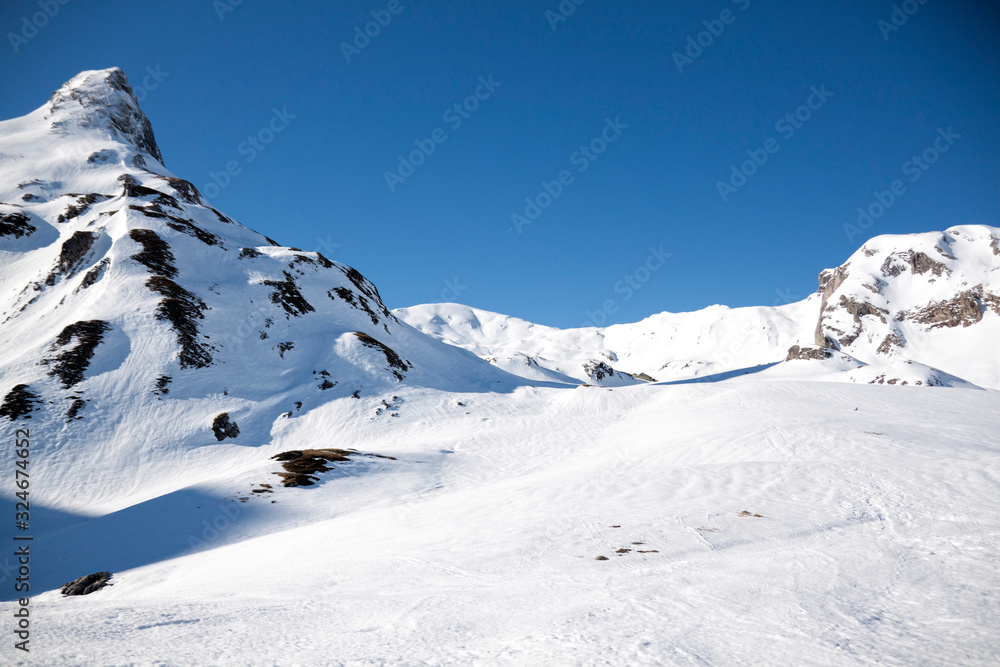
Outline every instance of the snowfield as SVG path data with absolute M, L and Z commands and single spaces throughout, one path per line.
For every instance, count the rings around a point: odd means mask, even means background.
M 554 329 L 454 303 L 388 311 L 376 287 L 355 269 L 321 255 L 281 246 L 211 208 L 193 185 L 167 171 L 153 133 L 120 69 L 80 73 L 28 117 L 0 122 L 0 442 L 9 449 L 0 462 L 0 537 L 8 545 L 0 556 L 0 664 L 61 666 L 312 665 L 993 665 L 1000 661 L 1000 434 L 1000 229 L 965 225 L 937 233 L 872 239 L 843 265 L 820 274 L 818 293 L 788 306 L 656 314 L 642 322 L 599 329 Z M 79 596 L 62 596 L 63 583 L 110 571 L 110 586 Z M 30 610 L 30 653 L 15 648 L 18 609 Z M 31 503 L 22 529 L 14 523 L 24 499 Z M 28 543 L 31 563 L 20 563 L 14 549 Z M 28 578 L 30 601 L 14 588 Z M 27 470 L 31 488 L 16 495 Z
M 335 403 L 308 414 L 256 454 L 258 465 L 221 447 L 200 483 L 101 517 L 61 516 L 64 528 L 38 537 L 36 570 L 56 584 L 59 573 L 114 569 L 113 586 L 86 597 L 64 598 L 50 590 L 31 602 L 38 629 L 31 664 L 129 665 L 526 664 L 907 664 L 995 664 L 999 654 L 997 549 L 1000 536 L 1000 442 L 995 429 L 1000 400 L 993 391 L 751 381 L 623 388 L 521 389 L 510 394 L 409 393 L 396 418 L 372 421 Z M 233 502 L 277 468 L 267 455 L 315 441 L 395 456 L 398 460 L 348 464 L 315 488 L 285 489 Z M 133 473 L 108 467 L 101 478 Z

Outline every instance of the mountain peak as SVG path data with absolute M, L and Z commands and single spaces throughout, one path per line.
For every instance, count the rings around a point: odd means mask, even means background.
M 125 74 L 120 68 L 114 67 L 109 69 L 86 71 L 79 73 L 54 92 L 49 101 L 47 117 L 51 120 L 54 128 L 73 126 L 104 130 L 163 164 L 163 159 L 155 140 L 151 123 L 142 111 Z

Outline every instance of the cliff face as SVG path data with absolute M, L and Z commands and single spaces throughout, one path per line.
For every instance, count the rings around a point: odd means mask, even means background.
M 821 302 L 814 341 L 818 346 L 834 347 L 868 363 L 894 358 L 915 360 L 990 386 L 996 386 L 1000 365 L 994 342 L 1000 338 L 1000 257 L 997 253 L 999 230 L 983 226 L 960 226 L 938 233 L 878 237 L 868 242 L 842 266 L 820 273 Z

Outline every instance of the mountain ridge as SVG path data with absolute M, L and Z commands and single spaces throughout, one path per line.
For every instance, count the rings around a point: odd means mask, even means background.
M 849 355 L 861 365 L 880 366 L 919 363 L 985 387 L 1000 389 L 1000 357 L 989 343 L 1000 338 L 1000 229 L 983 225 L 961 225 L 940 232 L 879 236 L 869 240 L 839 267 L 821 271 L 817 292 L 793 304 L 736 308 L 717 305 L 689 313 L 657 313 L 633 324 L 560 329 L 456 304 L 427 304 L 394 310 L 401 319 L 442 341 L 467 349 L 504 369 L 527 378 L 542 379 L 547 371 L 569 380 L 600 383 L 583 369 L 587 364 L 607 362 L 624 373 L 665 381 L 683 380 L 816 356 L 803 350 L 823 349 Z

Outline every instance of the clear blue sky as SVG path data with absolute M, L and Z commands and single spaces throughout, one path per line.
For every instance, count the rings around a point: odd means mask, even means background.
M 819 270 L 839 264 L 870 235 L 936 230 L 967 223 L 1000 224 L 1000 15 L 994 2 L 908 0 L 912 16 L 890 33 L 894 3 L 869 0 L 826 2 L 731 0 L 688 2 L 586 0 L 563 22 L 551 23 L 560 1 L 397 0 L 391 23 L 348 61 L 340 46 L 390 3 L 386 0 L 280 3 L 191 0 L 151 3 L 69 0 L 34 34 L 23 22 L 41 10 L 38 1 L 9 0 L 0 8 L 0 117 L 17 117 L 43 104 L 54 89 L 81 70 L 121 66 L 139 92 L 169 169 L 201 187 L 219 209 L 285 245 L 316 250 L 354 266 L 377 283 L 390 308 L 447 299 L 556 326 L 578 326 L 613 301 L 609 322 L 635 321 L 655 312 L 692 310 L 718 303 L 734 306 L 768 304 L 813 292 Z M 384 175 L 439 128 L 448 139 L 392 192 Z M 870 228 L 850 240 L 843 228 L 899 178 L 907 189 Z M 512 217 L 565 170 L 573 179 L 533 223 L 512 231 Z M 903 170 L 908 160 L 933 146 L 940 127 L 960 135 L 914 183 Z M 724 202 L 718 186 L 750 152 L 768 160 Z M 268 126 L 275 108 L 296 116 L 252 159 L 241 143 Z M 479 76 L 500 82 L 464 119 L 444 113 L 477 91 Z M 614 140 L 593 160 L 577 150 L 602 136 L 607 118 L 619 118 L 627 127 L 605 133 Z M 700 35 L 707 47 L 679 70 L 675 57 L 706 29 L 705 20 L 721 35 Z M 225 188 L 205 187 L 232 160 L 241 170 Z M 650 246 L 672 255 L 656 272 L 645 272 Z M 808 121 L 776 127 L 778 120 L 798 110 Z M 10 32 L 34 35 L 14 47 Z M 810 98 L 813 86 L 834 95 Z

